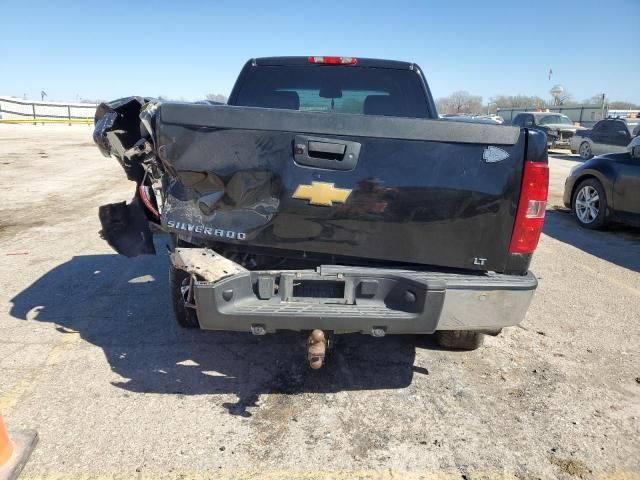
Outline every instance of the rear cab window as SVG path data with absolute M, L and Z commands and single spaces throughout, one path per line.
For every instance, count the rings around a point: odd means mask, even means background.
M 313 65 L 285 65 L 281 66 L 256 66 L 248 69 L 238 88 L 233 105 L 297 110 L 311 112 L 360 114 L 420 118 L 430 118 L 425 90 L 420 78 L 414 71 L 388 68 L 378 68 L 336 65 L 325 66 Z

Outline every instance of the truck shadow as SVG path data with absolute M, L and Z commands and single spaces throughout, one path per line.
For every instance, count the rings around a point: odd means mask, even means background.
M 547 210 L 543 231 L 547 235 L 555 239 L 573 246 L 585 252 L 617 265 L 636 272 L 640 272 L 640 229 L 621 225 L 611 225 L 607 230 L 601 231 L 590 230 L 579 227 L 573 219 L 569 210 Z
M 193 331 L 180 329 L 173 320 L 168 297 L 168 260 L 166 256 L 148 256 L 129 259 L 116 255 L 88 255 L 78 256 L 48 272 L 12 299 L 11 315 L 18 319 L 52 322 L 61 333 L 78 332 L 83 339 L 101 348 L 114 372 L 123 378 L 113 383 L 116 387 L 135 392 L 174 394 L 178 395 L 235 394 L 239 400 L 222 404 L 233 415 L 251 416 L 248 408 L 256 404 L 261 394 L 268 393 L 288 394 L 337 392 L 345 390 L 380 389 L 401 389 L 411 384 L 414 372 L 428 374 L 425 368 L 414 367 L 416 341 L 413 336 L 391 336 L 380 339 L 362 335 L 339 335 L 324 369 L 311 371 L 305 362 L 304 335 L 292 332 L 256 337 L 248 333 Z M 429 348 L 431 340 L 423 339 L 420 345 Z

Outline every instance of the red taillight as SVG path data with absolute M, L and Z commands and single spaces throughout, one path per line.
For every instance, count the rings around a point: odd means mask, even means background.
M 549 171 L 547 163 L 525 161 L 522 185 L 512 236 L 509 248 L 509 253 L 532 253 L 537 246 L 543 225 L 548 193 Z
M 340 65 L 345 64 L 349 64 L 353 65 L 357 64 L 357 59 L 353 57 L 343 57 L 321 56 L 309 56 L 308 59 L 309 63 L 317 64 Z

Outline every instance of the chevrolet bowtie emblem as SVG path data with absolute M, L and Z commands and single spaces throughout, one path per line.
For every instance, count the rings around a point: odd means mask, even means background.
M 293 194 L 293 198 L 305 200 L 309 200 L 310 205 L 332 206 L 334 202 L 339 203 L 345 203 L 351 192 L 351 189 L 335 188 L 333 183 L 320 182 L 312 181 L 311 185 L 299 185 Z

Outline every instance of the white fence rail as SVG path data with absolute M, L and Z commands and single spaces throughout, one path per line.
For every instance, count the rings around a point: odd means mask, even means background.
M 47 119 L 64 123 L 64 120 L 75 123 L 79 121 L 89 122 L 93 120 L 97 106 L 96 104 L 78 103 L 46 102 L 29 101 L 13 97 L 0 97 L 0 119 L 11 121 L 25 121 L 43 119 Z

